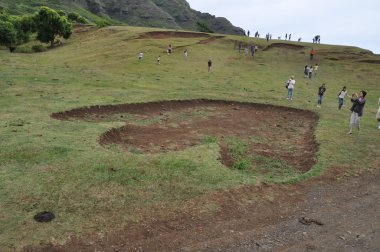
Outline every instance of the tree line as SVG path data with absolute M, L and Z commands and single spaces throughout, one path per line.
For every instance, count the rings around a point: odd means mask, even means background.
M 86 19 L 75 12 L 71 12 L 67 14 L 63 11 L 59 11 L 46 7 L 42 7 L 39 11 L 33 14 L 21 15 L 23 16 L 10 15 L 7 11 L 3 10 L 0 11 L 0 45 L 9 48 L 10 52 L 13 52 L 17 46 L 27 42 L 30 40 L 31 34 L 36 34 L 36 39 L 43 43 L 49 43 L 52 48 L 57 37 L 61 37 L 68 40 L 72 33 L 72 26 L 73 22 L 80 23 L 89 23 Z

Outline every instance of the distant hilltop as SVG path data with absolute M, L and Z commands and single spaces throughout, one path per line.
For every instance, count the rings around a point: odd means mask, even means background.
M 0 7 L 6 9 L 13 14 L 22 14 L 36 11 L 41 6 L 47 6 L 59 10 L 76 12 L 95 23 L 102 25 L 113 24 L 126 24 L 135 26 L 158 27 L 163 28 L 182 29 L 206 32 L 211 32 L 227 34 L 244 35 L 244 30 L 231 24 L 226 18 L 220 17 L 216 17 L 208 13 L 203 13 L 192 9 L 186 0 L 32 0 L 1 0 Z

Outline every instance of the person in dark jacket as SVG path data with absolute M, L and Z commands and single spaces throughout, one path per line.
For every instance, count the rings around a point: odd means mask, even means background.
M 323 100 L 323 96 L 326 91 L 326 89 L 325 84 L 322 84 L 322 86 L 318 88 L 318 96 L 317 103 L 317 107 L 321 107 Z
M 360 130 L 360 118 L 362 117 L 363 113 L 364 106 L 366 101 L 365 97 L 367 94 L 367 92 L 363 90 L 358 95 L 354 93 L 351 98 L 352 106 L 350 110 L 352 111 L 351 115 L 349 129 L 350 127 L 348 134 L 352 134 L 352 129 L 355 128 L 357 128 L 359 132 Z

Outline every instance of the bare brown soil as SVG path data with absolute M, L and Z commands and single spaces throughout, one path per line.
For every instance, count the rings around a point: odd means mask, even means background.
M 267 46 L 267 47 L 263 49 L 263 51 L 267 51 L 267 50 L 275 48 L 281 48 L 295 50 L 301 50 L 305 48 L 304 46 L 300 45 L 291 44 L 283 43 L 274 43 Z
M 317 149 L 317 145 L 314 138 L 314 127 L 318 119 L 315 113 L 307 111 L 261 104 L 208 100 L 189 100 L 187 101 L 171 101 L 140 104 L 128 104 L 112 106 L 96 106 L 71 110 L 66 112 L 53 114 L 52 117 L 57 119 L 84 118 L 92 117 L 98 120 L 104 120 L 107 116 L 125 113 L 133 114 L 137 118 L 148 120 L 158 118 L 157 122 L 146 125 L 140 125 L 129 123 L 119 129 L 112 129 L 100 136 L 100 143 L 104 145 L 109 144 L 119 144 L 127 150 L 132 150 L 147 153 L 156 153 L 182 150 L 202 143 L 208 137 L 216 138 L 221 147 L 221 162 L 231 168 L 236 160 L 229 151 L 228 144 L 231 138 L 237 138 L 248 145 L 246 156 L 258 155 L 282 161 L 302 172 L 309 170 L 316 162 L 315 154 Z

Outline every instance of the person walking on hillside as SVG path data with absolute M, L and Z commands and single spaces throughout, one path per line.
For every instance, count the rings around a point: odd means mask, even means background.
M 295 83 L 296 82 L 294 78 L 294 76 L 290 76 L 292 77 L 288 80 L 287 85 L 287 90 L 288 90 L 287 94 L 287 98 L 288 100 L 292 100 L 293 98 L 293 94 Z
M 309 66 L 307 65 L 305 65 L 304 70 L 304 75 L 307 79 L 309 72 Z
M 313 66 L 310 66 L 308 75 L 309 79 L 311 79 L 313 74 Z
M 342 107 L 344 104 L 344 99 L 346 96 L 348 91 L 347 90 L 345 85 L 340 92 L 338 94 L 338 98 L 339 104 L 338 108 L 340 111 Z
M 184 51 L 184 58 L 187 59 L 188 55 L 188 50 L 186 48 Z
M 143 57 L 143 52 L 140 51 L 138 57 L 139 61 L 141 61 Z
M 310 59 L 311 62 L 314 58 L 315 52 L 316 51 L 312 48 L 309 53 Z
M 170 54 L 173 52 L 172 44 L 169 44 L 167 49 L 167 53 Z
M 252 58 L 254 58 L 255 50 L 255 45 L 254 44 L 250 46 L 251 54 Z
M 159 55 L 157 59 L 157 64 L 160 65 L 160 63 L 161 55 Z
M 317 75 L 318 69 L 319 68 L 318 63 L 314 66 L 314 77 L 318 76 Z
M 210 72 L 212 68 L 212 61 L 210 58 L 208 61 L 208 72 Z
M 352 111 L 350 119 L 350 123 L 349 127 L 350 129 L 348 133 L 346 133 L 351 135 L 352 133 L 353 128 L 357 128 L 360 133 L 360 118 L 362 117 L 365 103 L 366 101 L 365 97 L 367 94 L 367 92 L 363 90 L 358 95 L 354 93 L 353 95 L 352 93 L 351 101 L 353 104 L 350 110 Z
M 321 84 L 323 85 L 318 88 L 318 92 L 317 107 L 321 107 L 323 100 L 324 92 L 325 94 L 326 90 L 325 84 Z

